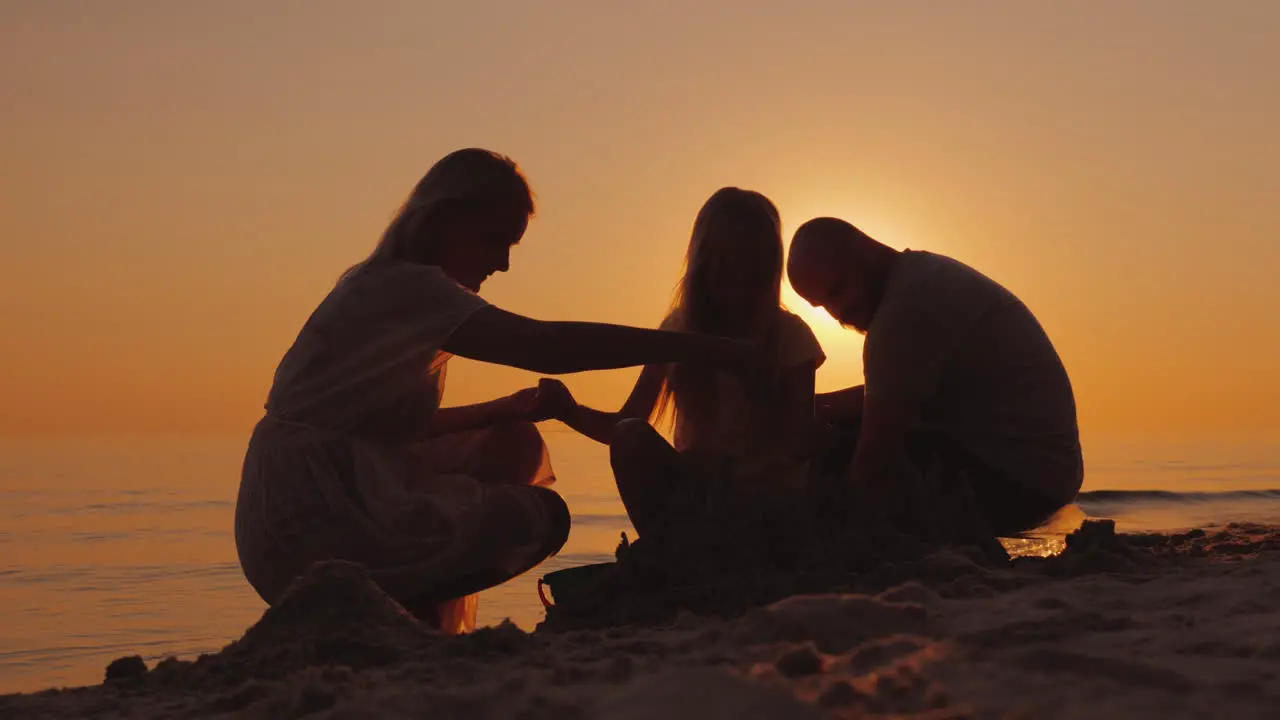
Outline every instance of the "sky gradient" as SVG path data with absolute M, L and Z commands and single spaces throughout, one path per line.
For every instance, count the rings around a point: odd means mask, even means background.
M 248 433 L 258 416 L 276 362 L 341 271 L 368 253 L 394 209 L 433 161 L 459 146 L 482 146 L 512 155 L 527 170 L 541 207 L 507 274 L 490 280 L 482 294 L 496 305 L 544 319 L 598 320 L 653 326 L 667 307 L 697 208 L 719 186 L 736 185 L 764 192 L 779 206 L 787 233 L 815 214 L 842 216 L 889 245 L 948 253 L 987 273 L 1022 297 L 1049 331 L 1074 381 L 1085 440 L 1110 436 L 1280 438 L 1280 132 L 1280 3 L 1165 0 L 1058 3 L 996 2 L 493 2 L 8 1 L 0 5 L 0 398 L 0 436 L 94 433 Z M 861 341 L 788 293 L 789 301 L 814 327 L 830 358 L 818 379 L 820 391 L 859 382 Z M 526 373 L 454 361 L 445 403 L 485 400 L 533 381 Z M 632 370 L 567 377 L 579 399 L 608 407 L 621 403 L 636 373 Z

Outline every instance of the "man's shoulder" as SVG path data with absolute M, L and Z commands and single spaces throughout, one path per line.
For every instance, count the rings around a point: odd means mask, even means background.
M 939 253 L 922 250 L 905 249 L 901 253 L 897 269 L 907 275 L 918 276 L 926 276 L 938 273 L 954 273 L 966 275 L 971 275 L 986 278 L 982 273 L 966 263 L 953 257 Z
M 929 334 L 949 337 L 952 330 L 979 315 L 993 298 L 991 288 L 996 286 L 971 267 L 946 255 L 926 251 L 903 250 L 893 269 L 885 292 L 868 332 L 865 349 L 878 345 L 879 336 L 909 334 L 916 338 Z
M 940 284 L 936 281 L 939 272 L 944 272 L 949 265 L 950 258 L 929 252 L 906 249 L 902 251 L 891 268 L 877 312 L 877 320 L 881 316 L 893 316 L 930 309 Z
M 896 293 L 909 303 L 930 306 L 952 307 L 956 305 L 983 304 L 988 301 L 1009 296 L 1009 291 L 985 274 L 960 260 L 941 254 L 924 251 L 905 250 L 890 282 Z

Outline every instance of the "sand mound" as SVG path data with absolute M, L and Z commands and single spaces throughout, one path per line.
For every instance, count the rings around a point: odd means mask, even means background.
M 202 656 L 193 663 L 169 659 L 157 665 L 144 679 L 158 683 L 189 688 L 223 689 L 252 680 L 275 680 L 306 668 L 339 667 L 356 671 L 406 661 L 439 637 L 422 625 L 372 581 L 363 567 L 351 562 L 334 561 L 316 564 L 288 588 L 282 598 L 237 640 L 216 654 Z
M 316 564 L 288 588 L 279 602 L 267 609 L 261 619 L 247 630 L 241 639 L 227 648 L 225 652 L 244 655 L 262 655 L 284 645 L 312 642 L 327 638 L 359 638 L 366 644 L 402 646 L 409 640 L 421 640 L 428 633 L 419 622 L 371 580 L 364 567 L 356 563 L 333 561 Z

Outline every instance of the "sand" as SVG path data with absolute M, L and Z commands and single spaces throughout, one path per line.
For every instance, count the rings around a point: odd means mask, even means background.
M 1280 528 L 1234 525 L 1222 529 L 1176 535 L 1116 537 L 1105 532 L 1077 534 L 1062 557 L 991 563 L 979 553 L 948 549 L 896 567 L 881 591 L 793 596 L 727 619 L 682 612 L 656 625 L 526 633 L 509 624 L 461 637 L 444 637 L 427 630 L 372 584 L 358 566 L 337 562 L 316 567 L 237 642 L 193 662 L 167 660 L 149 669 L 139 659 L 116 661 L 101 686 L 0 697 L 0 717 L 499 718 L 714 718 L 1005 717 L 1056 718 L 1274 717 L 1280 698 Z

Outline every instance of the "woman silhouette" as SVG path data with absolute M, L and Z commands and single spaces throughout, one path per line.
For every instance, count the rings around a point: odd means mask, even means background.
M 440 408 L 447 361 L 453 355 L 550 374 L 689 360 L 732 364 L 751 361 L 752 348 L 725 338 L 595 323 L 537 321 L 498 309 L 476 295 L 487 276 L 508 270 L 510 248 L 520 240 L 534 211 L 533 195 L 519 168 L 507 157 L 481 149 L 463 149 L 446 156 L 427 171 L 367 259 L 348 270 L 310 317 L 276 371 L 263 418 L 256 426 L 244 461 L 234 533 L 245 577 L 268 604 L 277 601 L 290 582 L 316 561 L 340 559 L 362 563 L 380 586 L 423 620 L 452 633 L 475 627 L 475 593 L 525 572 L 559 549 L 568 537 L 569 513 L 561 497 L 546 487 L 554 481 L 547 451 L 534 422 L 568 413 L 574 403 L 561 383 L 547 380 L 512 395 L 476 405 Z

